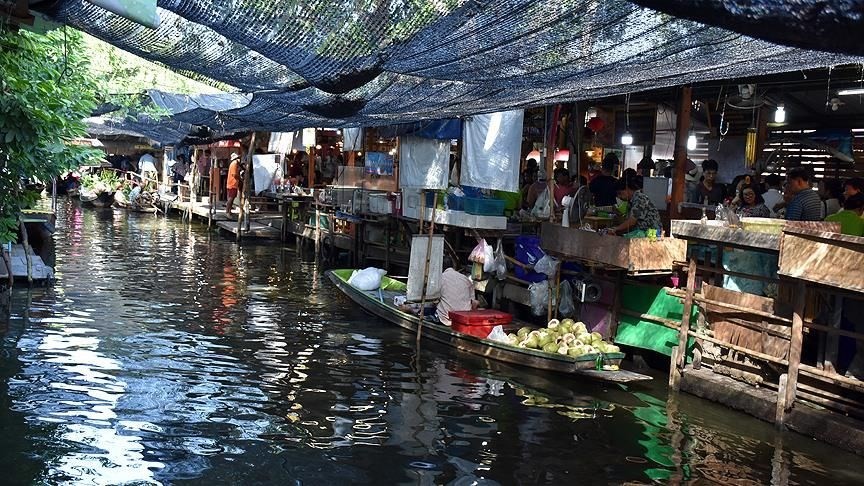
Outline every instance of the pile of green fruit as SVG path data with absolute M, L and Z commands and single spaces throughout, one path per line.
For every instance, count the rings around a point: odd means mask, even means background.
M 553 318 L 548 324 L 546 329 L 533 329 L 529 327 L 523 327 L 516 333 L 508 334 L 509 344 L 516 347 L 533 349 L 577 358 L 586 355 L 601 353 L 620 353 L 619 347 L 604 341 L 598 332 L 589 332 L 583 322 L 575 322 L 571 319 L 565 319 L 561 321 Z

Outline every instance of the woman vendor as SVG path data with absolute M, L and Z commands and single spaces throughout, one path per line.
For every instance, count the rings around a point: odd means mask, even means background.
M 744 185 L 739 190 L 737 199 L 739 200 L 739 210 L 742 216 L 749 217 L 761 217 L 766 218 L 770 217 L 770 211 L 764 203 L 764 199 L 756 191 L 756 187 L 751 185 Z
M 648 197 L 641 190 L 641 182 L 639 176 L 618 180 L 616 187 L 618 198 L 628 202 L 629 207 L 625 219 L 621 224 L 607 230 L 607 234 L 623 235 L 629 237 L 643 237 L 648 235 L 649 230 L 655 230 L 658 236 L 662 230 L 662 225 L 658 210 Z

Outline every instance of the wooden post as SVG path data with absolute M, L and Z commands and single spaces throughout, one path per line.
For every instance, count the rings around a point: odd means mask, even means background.
M 310 146 L 308 155 L 309 161 L 307 169 L 307 176 L 308 186 L 310 189 L 314 187 L 315 183 L 315 161 L 316 151 L 315 146 Z M 317 130 L 316 132 L 316 143 L 317 141 Z
M 780 376 L 775 413 L 775 424 L 778 428 L 782 428 L 784 422 L 786 407 L 786 395 L 788 387 L 788 374 L 785 373 Z
M 254 154 L 254 149 L 256 138 L 256 132 L 253 131 L 250 139 L 249 148 L 246 155 L 245 162 L 245 167 L 242 185 L 242 190 L 239 195 L 240 196 L 237 226 L 236 241 L 240 242 L 242 238 L 243 227 L 244 221 L 249 218 L 246 209 L 246 204 L 251 191 L 250 176 L 252 169 L 252 158 Z
M 549 290 L 549 296 L 547 310 L 547 322 L 551 321 L 554 314 L 557 318 L 558 297 L 560 297 L 559 293 L 561 272 L 560 265 L 564 262 L 559 262 L 554 279 L 551 280 L 551 284 Z
M 28 284 L 32 285 L 33 280 L 32 271 L 32 263 L 31 252 L 29 242 L 28 233 L 24 222 L 20 220 L 19 224 L 19 228 L 21 233 L 21 241 L 25 256 L 27 274 L 27 278 Z
M 619 322 L 619 318 L 622 298 L 624 275 L 624 270 L 617 272 L 615 283 L 615 293 L 613 299 L 613 304 L 610 325 L 610 332 L 609 339 L 613 342 L 616 335 Z
M 799 280 L 796 285 L 794 295 L 794 302 L 795 300 L 790 340 L 790 349 L 788 359 L 789 363 L 788 370 L 788 379 L 784 405 L 786 411 L 790 410 L 793 405 L 795 399 L 802 346 L 803 338 L 803 319 L 806 303 L 807 290 L 804 281 Z
M 433 200 L 432 213 L 428 235 L 424 268 L 422 282 L 423 280 L 419 321 L 416 336 L 416 344 L 419 348 L 425 314 L 425 306 L 427 295 L 426 291 L 427 289 L 430 263 L 432 248 L 432 241 L 435 225 L 435 220 L 437 205 L 438 193 L 436 190 L 433 194 Z M 424 195 L 425 200 L 425 191 L 422 191 Z
M 679 204 L 685 201 L 685 181 L 687 153 L 686 146 L 690 124 L 690 117 L 692 97 L 692 91 L 690 86 L 682 86 L 680 94 L 679 106 L 676 121 L 676 128 L 674 150 L 674 167 L 673 184 L 671 198 L 670 219 L 676 219 L 680 218 Z
M 355 165 L 355 160 L 356 152 L 353 150 L 347 152 L 347 156 L 346 165 L 348 167 L 354 167 Z
M 696 276 L 696 259 L 691 257 L 688 269 L 687 280 L 686 293 L 684 301 L 682 321 L 679 331 L 679 339 L 677 349 L 672 355 L 672 361 L 670 365 L 670 380 L 669 385 L 674 391 L 678 391 L 680 387 L 680 380 L 686 361 L 687 344 L 690 325 L 690 318 L 695 290 Z
M 547 189 L 550 202 L 550 222 L 555 222 L 555 212 L 554 189 L 555 184 L 554 175 L 554 166 L 555 142 L 557 139 L 558 124 L 561 110 L 561 105 L 557 104 L 554 109 L 552 122 L 549 126 L 549 131 L 546 135 L 546 159 L 545 163 L 547 180 Z

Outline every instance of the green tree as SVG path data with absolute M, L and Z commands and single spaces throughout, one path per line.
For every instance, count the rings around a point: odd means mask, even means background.
M 0 21 L 0 242 L 13 241 L 19 211 L 33 202 L 39 196 L 28 192 L 22 182 L 25 177 L 47 182 L 66 171 L 84 164 L 100 155 L 98 151 L 71 144 L 74 139 L 86 136 L 86 126 L 82 120 L 89 116 L 96 104 L 97 85 L 88 69 L 88 61 L 83 51 L 80 33 L 64 28 L 42 35 L 24 31 L 14 32 Z

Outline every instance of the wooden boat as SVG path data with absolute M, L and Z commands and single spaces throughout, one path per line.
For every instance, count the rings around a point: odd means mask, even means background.
M 83 204 L 98 207 L 108 207 L 112 205 L 114 198 L 113 193 L 103 192 L 97 193 L 82 189 L 79 194 L 79 199 Z
M 458 332 L 440 323 L 424 320 L 422 324 L 422 336 L 448 345 L 458 350 L 491 359 L 546 371 L 552 371 L 587 377 L 592 379 L 620 383 L 651 380 L 650 376 L 623 370 L 609 371 L 596 369 L 597 355 L 587 355 L 577 358 L 548 353 L 532 349 L 520 348 Z M 327 275 L 337 288 L 368 312 L 415 333 L 420 322 L 419 317 L 402 311 L 392 304 L 394 295 L 404 295 L 406 284 L 385 276 L 382 280 L 381 291 L 361 291 L 348 284 L 352 269 L 329 270 Z M 623 352 L 603 355 L 603 365 L 619 365 L 624 356 Z M 519 327 L 519 323 L 514 323 L 509 327 Z

